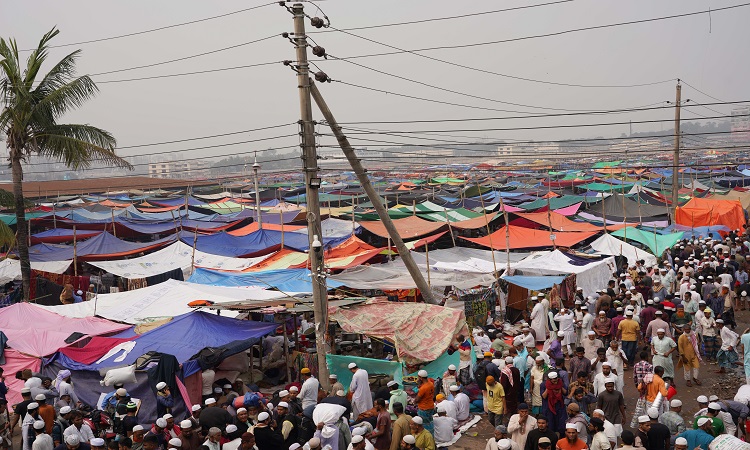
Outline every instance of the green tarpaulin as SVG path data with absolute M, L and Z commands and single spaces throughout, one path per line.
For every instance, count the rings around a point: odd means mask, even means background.
M 517 205 L 525 210 L 531 211 L 548 206 L 548 201 L 551 209 L 554 210 L 573 205 L 584 201 L 585 197 L 573 195 L 565 195 L 565 196 L 548 199 L 540 199 L 519 205 Z
M 610 168 L 614 167 L 618 167 L 622 162 L 623 161 L 610 161 L 606 162 L 599 162 L 595 164 L 594 163 L 593 169 Z
M 650 249 L 653 254 L 657 256 L 662 254 L 665 250 L 674 246 L 683 237 L 683 232 L 679 232 L 667 234 L 655 234 L 652 232 L 646 232 L 634 227 L 627 227 L 611 233 L 611 235 L 628 241 L 635 241 L 645 245 Z
M 619 185 L 616 185 L 605 183 L 592 182 L 594 183 L 590 183 L 578 186 L 579 190 L 580 189 L 598 192 L 621 192 L 629 191 L 632 187 L 634 183 L 627 183 Z

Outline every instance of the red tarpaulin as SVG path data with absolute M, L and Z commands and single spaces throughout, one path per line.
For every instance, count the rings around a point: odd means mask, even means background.
M 85 364 L 92 364 L 98 360 L 113 348 L 121 343 L 129 341 L 135 338 L 117 338 L 94 336 L 85 346 L 81 347 L 72 346 L 63 347 L 58 351 L 63 354 L 78 362 Z
M 548 214 L 547 212 L 521 213 L 515 213 L 520 217 L 535 224 L 541 225 L 545 227 L 550 228 L 556 231 L 566 231 L 595 232 L 602 231 L 601 227 L 585 222 L 576 222 L 569 219 L 563 215 L 553 211 Z M 629 226 L 635 226 L 635 224 L 618 224 L 606 227 L 610 231 L 614 231 Z
M 506 235 L 505 226 L 490 235 L 478 238 L 460 238 L 496 250 L 505 250 L 546 247 L 552 247 L 551 233 L 548 231 L 537 230 L 509 225 L 510 246 L 506 248 Z M 597 234 L 597 232 L 555 232 L 555 244 L 559 247 L 571 247 Z

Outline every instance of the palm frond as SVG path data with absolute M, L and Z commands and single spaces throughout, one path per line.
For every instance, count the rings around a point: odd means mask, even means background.
M 35 96 L 41 98 L 33 108 L 32 113 L 37 121 L 48 121 L 48 125 L 54 124 L 58 118 L 70 110 L 81 106 L 88 100 L 94 97 L 98 91 L 97 87 L 91 79 L 87 76 L 84 76 L 59 84 L 61 80 L 48 81 L 47 83 L 40 84 L 34 92 Z
M 27 87 L 27 91 L 31 92 L 33 84 L 40 70 L 48 55 L 49 46 L 48 45 L 50 40 L 60 33 L 55 27 L 43 36 L 38 45 L 37 48 L 32 51 L 27 60 L 27 64 L 24 76 L 24 83 Z
M 0 247 L 5 247 L 7 250 L 15 245 L 16 238 L 15 233 L 8 225 L 1 221 L 0 222 Z
M 39 134 L 35 134 L 33 143 L 36 151 L 41 155 L 62 161 L 70 167 L 76 169 L 89 167 L 94 160 L 125 168 L 132 168 L 131 164 L 124 159 L 116 155 L 114 149 L 116 145 L 116 140 L 109 132 L 89 125 L 69 124 L 49 126 Z

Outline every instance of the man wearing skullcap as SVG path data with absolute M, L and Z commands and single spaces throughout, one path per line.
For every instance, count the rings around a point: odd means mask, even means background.
M 685 422 L 681 415 L 682 407 L 682 402 L 678 399 L 673 398 L 670 402 L 670 410 L 660 415 L 658 421 L 665 426 L 669 429 L 673 441 L 675 436 L 685 431 L 686 427 Z
M 525 446 L 529 432 L 537 427 L 537 419 L 530 415 L 529 407 L 525 402 L 518 405 L 517 413 L 511 416 L 507 427 L 511 440 L 515 442 L 522 450 Z
M 418 373 L 418 381 L 417 379 L 418 391 L 415 400 L 418 410 L 418 415 L 422 418 L 424 427 L 428 432 L 432 433 L 432 420 L 434 412 L 434 380 L 428 377 L 428 374 L 426 370 L 420 370 Z
M 396 403 L 400 403 L 403 405 L 407 404 L 408 397 L 405 391 L 401 387 L 397 381 L 392 380 L 387 383 L 387 387 L 391 390 L 389 391 L 390 397 L 388 403 L 388 407 L 391 418 L 391 420 L 396 420 L 397 417 L 393 410 L 392 406 Z
M 412 418 L 410 425 L 411 434 L 414 438 L 416 447 L 421 450 L 436 450 L 435 442 L 432 434 L 425 429 L 423 425 L 423 419 L 419 416 Z
M 337 391 L 342 390 L 344 390 L 344 387 L 342 383 L 338 381 L 338 376 L 335 374 L 330 374 L 329 377 L 329 384 L 331 387 L 328 393 L 327 397 L 331 397 L 335 396 Z
M 367 411 L 373 407 L 372 397 L 369 382 L 369 376 L 367 371 L 358 367 L 356 363 L 352 362 L 348 367 L 353 374 L 349 389 L 349 391 L 352 396 L 351 403 L 352 401 L 353 417 L 358 417 L 362 412 Z
M 32 425 L 32 432 L 36 435 L 32 444 L 32 450 L 53 450 L 54 446 L 53 441 L 51 436 L 45 432 L 45 422 L 42 420 L 36 420 Z
M 720 434 L 724 434 L 726 431 L 726 427 L 721 417 L 719 417 L 719 412 L 721 412 L 721 405 L 716 402 L 710 402 L 704 415 L 699 415 L 694 419 L 693 426 L 694 429 L 700 427 L 699 423 L 702 418 L 708 418 L 712 423 L 711 431 L 714 437 L 718 437 Z
M 566 420 L 566 416 L 564 400 L 566 390 L 556 371 L 550 371 L 548 374 L 548 379 L 542 384 L 541 393 L 543 401 L 542 408 L 542 412 L 548 421 L 549 427 L 552 431 L 560 434 L 564 433 Z
M 581 347 L 584 348 L 584 357 L 590 360 L 596 359 L 597 350 L 604 347 L 602 341 L 596 338 L 596 332 L 592 330 L 587 332 L 586 338 L 584 338 Z
M 677 351 L 677 345 L 673 339 L 666 335 L 666 331 L 663 327 L 656 330 L 656 337 L 653 338 L 651 342 L 651 349 L 653 357 L 651 362 L 655 366 L 660 366 L 664 368 L 664 377 L 670 381 L 674 380 L 674 366 L 672 354 Z
M 738 360 L 738 355 L 736 349 L 736 347 L 739 342 L 739 335 L 726 326 L 724 319 L 717 319 L 716 321 L 721 339 L 722 343 L 717 354 L 717 358 L 720 368 L 720 370 L 716 373 L 726 373 L 727 369 L 731 369 Z
M 201 445 L 203 441 L 199 435 L 198 430 L 194 429 L 193 422 L 188 419 L 184 419 L 180 424 L 181 433 L 179 437 L 181 441 L 181 450 L 199 450 Z
M 303 410 L 307 407 L 317 405 L 318 393 L 320 387 L 320 383 L 312 374 L 309 368 L 301 368 L 300 374 L 303 381 L 302 387 L 298 396 L 301 400 Z
M 157 409 L 157 416 L 161 417 L 166 414 L 171 412 L 174 405 L 174 398 L 171 393 L 169 387 L 166 382 L 163 381 L 156 384 L 156 389 L 157 393 L 156 397 Z
M 416 441 L 415 437 L 409 434 L 404 436 L 398 446 L 396 446 L 396 449 L 401 448 L 399 449 L 406 450 L 415 450 L 417 449 L 416 445 Z
M 696 422 L 697 428 L 689 430 L 687 430 L 679 435 L 678 438 L 684 438 L 687 442 L 687 448 L 690 450 L 697 448 L 704 450 L 709 450 L 709 445 L 714 439 L 712 432 L 712 422 L 709 418 L 703 417 Z
M 287 447 L 293 443 L 298 441 L 298 437 L 300 421 L 299 417 L 290 413 L 289 404 L 281 400 L 276 406 L 277 413 L 278 415 L 276 420 L 277 428 L 281 433 L 284 440 L 284 445 Z
M 121 418 L 120 424 L 121 428 L 120 432 L 122 436 L 126 437 L 130 437 L 132 433 L 133 427 L 139 423 L 136 417 L 137 411 L 137 406 L 135 402 L 130 402 L 126 405 L 125 412 L 126 412 L 125 416 Z
M 648 432 L 649 443 L 654 450 L 669 450 L 671 445 L 671 433 L 667 427 L 658 421 L 660 413 L 660 411 L 653 407 L 652 407 L 647 410 L 647 414 L 651 421 L 650 428 Z
M 488 420 L 492 426 L 496 426 L 502 424 L 504 411 L 505 411 L 505 402 L 506 402 L 504 389 L 500 383 L 496 381 L 493 376 L 487 376 L 485 381 L 487 386 L 488 396 L 487 406 L 488 412 Z
M 531 322 L 531 328 L 533 328 L 535 333 L 537 342 L 543 342 L 546 340 L 548 332 L 548 316 L 545 312 L 544 305 L 538 301 L 538 297 L 531 297 L 534 304 L 529 318 Z
M 557 441 L 556 445 L 556 449 L 563 450 L 584 450 L 588 448 L 585 440 L 580 438 L 576 424 L 569 423 L 564 426 L 564 437 Z
M 458 383 L 457 374 L 457 367 L 451 363 L 447 368 L 447 370 L 443 373 L 442 378 L 442 392 L 448 395 L 450 391 L 449 390 L 451 385 Z
M 712 316 L 712 310 L 709 308 L 705 308 L 698 318 L 697 322 L 699 334 L 703 343 L 706 360 L 710 363 L 716 361 L 717 352 L 716 343 L 717 329 L 715 320 Z

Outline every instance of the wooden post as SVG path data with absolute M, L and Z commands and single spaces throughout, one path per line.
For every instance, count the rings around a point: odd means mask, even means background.
M 284 225 L 283 212 L 280 208 L 279 213 L 280 218 L 281 236 L 281 240 L 280 249 L 283 250 L 284 248 L 284 236 L 285 238 L 284 231 Z
M 282 315 L 283 342 L 284 354 L 287 379 L 288 383 L 292 381 L 291 377 L 291 373 L 289 365 L 289 349 L 287 335 L 285 315 Z
M 450 233 L 453 245 L 453 247 L 456 247 L 456 242 L 455 237 L 453 234 L 453 232 L 450 219 L 447 212 L 447 208 L 444 206 L 443 208 L 446 221 L 447 224 L 449 229 L 449 233 Z
M 551 217 L 551 202 L 549 196 L 547 199 L 548 206 L 547 215 L 548 221 L 548 225 L 550 229 L 550 236 L 551 238 L 554 234 L 554 230 L 555 231 L 552 226 Z M 553 244 L 553 250 L 556 250 L 556 243 L 554 239 L 551 239 Z M 606 224 L 605 226 L 605 233 L 606 231 Z
M 431 276 L 430 272 L 429 251 L 429 244 L 425 242 L 426 261 L 427 281 L 429 287 L 431 288 Z
M 114 208 L 111 208 L 111 214 L 112 230 L 114 237 L 117 237 L 116 229 L 115 224 Z
M 496 262 L 495 257 L 495 251 L 491 236 L 491 231 L 489 226 L 489 222 L 487 216 L 485 206 L 482 195 L 479 196 L 480 200 L 482 209 L 484 216 L 486 228 L 488 235 L 489 244 L 490 244 L 493 267 L 495 277 L 498 278 L 498 274 Z M 505 249 L 509 252 L 508 248 Z
M 193 270 L 195 270 L 195 256 L 197 244 L 197 227 L 195 227 L 194 230 L 194 238 L 192 251 L 191 264 Z
M 504 207 L 504 203 L 500 195 L 500 205 L 504 220 L 505 224 L 506 244 L 506 260 L 507 258 L 506 265 L 507 263 L 506 272 L 509 275 L 511 266 L 510 253 L 510 242 L 509 223 L 508 216 L 506 211 Z
M 74 221 L 73 228 L 73 257 L 74 275 L 78 277 L 77 260 L 77 238 L 76 225 Z

